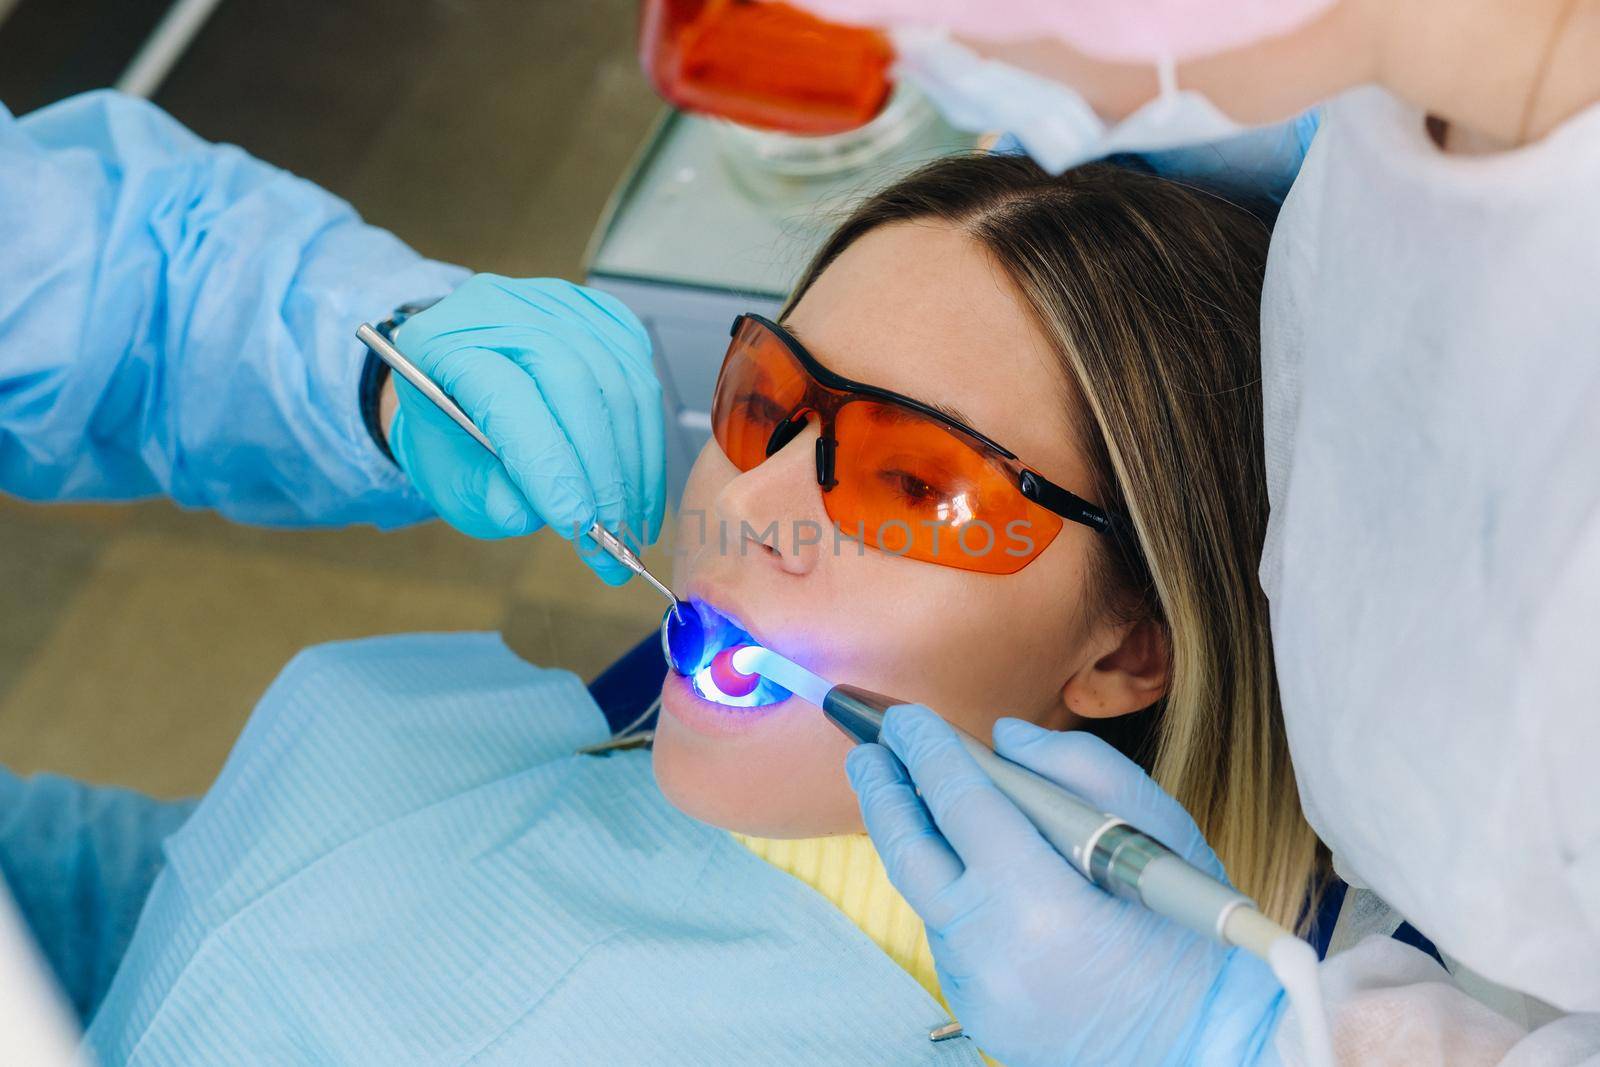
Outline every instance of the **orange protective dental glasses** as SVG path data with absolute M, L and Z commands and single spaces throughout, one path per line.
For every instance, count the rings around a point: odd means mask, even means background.
M 749 471 L 786 446 L 814 417 L 819 421 L 815 472 L 826 512 L 842 535 L 895 555 L 975 572 L 1012 575 L 1039 556 L 1069 519 L 1109 536 L 1122 536 L 1126 522 L 1027 468 L 1010 450 L 933 407 L 903 395 L 849 380 L 825 368 L 788 331 L 759 315 L 745 314 L 737 318 L 712 399 L 713 436 L 739 471 Z

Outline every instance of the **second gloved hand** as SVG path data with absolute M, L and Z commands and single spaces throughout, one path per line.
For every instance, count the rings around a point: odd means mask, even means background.
M 1271 1041 L 1285 998 L 1266 965 L 1241 951 L 1205 939 L 1140 906 L 1104 893 L 1057 853 L 979 768 L 947 724 L 925 707 L 903 706 L 889 710 L 879 745 L 862 745 L 846 763 L 867 826 L 894 884 L 924 920 L 942 991 L 957 1019 L 983 1050 L 1010 1067 L 1075 1064 L 1254 1063 L 1271 1054 Z M 1223 877 L 1222 867 L 1184 810 L 1131 762 L 1093 735 L 1047 731 L 1020 720 L 1002 718 L 993 730 L 996 751 L 1144 830 L 1211 875 Z
M 661 529 L 665 492 L 664 432 L 660 385 L 652 366 L 650 341 L 641 323 L 624 305 L 608 295 L 556 279 L 523 280 L 478 274 L 437 304 L 401 325 L 395 344 L 452 398 L 495 445 L 499 461 L 398 376 L 399 407 L 388 433 L 396 459 L 437 513 L 463 531 L 484 538 L 515 536 L 549 526 L 563 537 L 576 541 L 595 519 L 636 547 L 653 542 Z M 628 572 L 584 540 L 584 559 L 608 582 L 626 581 Z

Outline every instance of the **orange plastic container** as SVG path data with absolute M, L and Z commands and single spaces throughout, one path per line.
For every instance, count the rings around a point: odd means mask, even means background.
M 783 3 L 752 0 L 641 0 L 639 52 L 642 67 L 662 98 L 683 109 L 716 115 L 750 126 L 798 134 L 825 135 L 857 128 L 877 115 L 888 99 L 893 51 L 887 39 L 877 31 L 828 23 Z

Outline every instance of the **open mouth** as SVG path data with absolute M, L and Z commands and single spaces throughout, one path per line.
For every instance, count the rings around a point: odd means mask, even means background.
M 789 691 L 759 674 L 745 674 L 733 665 L 733 654 L 741 647 L 761 644 L 739 624 L 703 601 L 693 599 L 685 603 L 685 611 L 669 610 L 662 624 L 663 651 L 671 668 L 687 679 L 694 693 L 707 701 L 730 707 L 759 707 L 778 703 L 792 695 Z

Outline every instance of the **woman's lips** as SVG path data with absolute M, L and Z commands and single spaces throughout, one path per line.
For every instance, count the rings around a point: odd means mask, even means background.
M 663 689 L 662 709 L 694 732 L 715 736 L 723 736 L 744 733 L 789 711 L 799 702 L 792 696 L 776 703 L 749 707 L 728 706 L 704 699 L 694 692 L 689 679 L 669 670 Z

